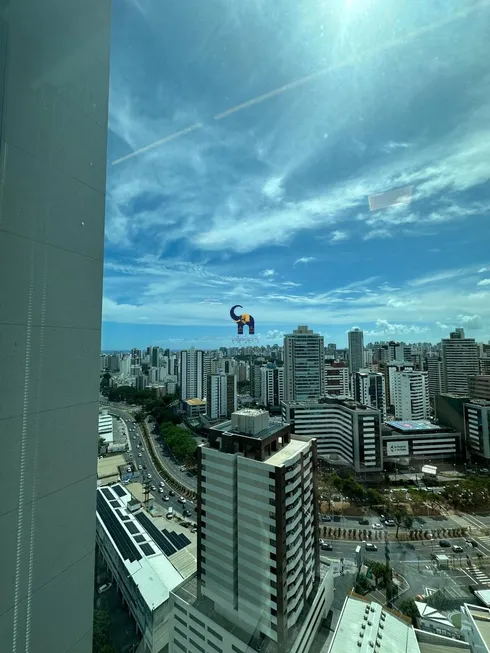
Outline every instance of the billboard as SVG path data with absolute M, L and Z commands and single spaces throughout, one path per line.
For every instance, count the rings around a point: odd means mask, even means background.
M 396 442 L 387 442 L 387 456 L 409 456 L 409 441 L 398 441 Z

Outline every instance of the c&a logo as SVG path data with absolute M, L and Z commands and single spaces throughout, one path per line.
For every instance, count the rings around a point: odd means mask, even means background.
M 242 336 L 244 326 L 247 325 L 249 329 L 249 335 L 253 335 L 255 326 L 254 319 L 251 315 L 244 313 L 241 315 L 236 315 L 234 309 L 243 307 L 240 305 L 234 305 L 230 310 L 230 316 L 233 321 L 237 323 L 238 334 Z

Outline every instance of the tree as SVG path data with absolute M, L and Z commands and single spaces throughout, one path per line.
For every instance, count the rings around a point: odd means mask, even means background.
M 364 595 L 369 591 L 371 586 L 369 581 L 365 574 L 359 574 L 354 589 L 357 594 Z
M 368 499 L 369 503 L 370 506 L 381 505 L 383 502 L 383 497 L 381 493 L 377 490 L 373 488 L 369 488 L 366 493 L 366 498 Z
M 407 531 L 411 531 L 412 525 L 413 527 L 413 517 L 407 514 L 405 514 L 403 518 L 403 526 Z
M 109 619 L 109 615 L 106 611 L 100 610 L 95 610 L 93 624 L 93 653 L 113 653 L 114 649 L 111 645 L 108 632 L 110 620 Z
M 396 536 L 395 536 L 398 540 L 399 529 L 404 520 L 407 515 L 406 514 L 406 510 L 398 506 L 393 513 L 393 520 L 395 521 L 396 527 Z
M 413 598 L 408 598 L 400 601 L 397 605 L 397 610 L 408 617 L 412 619 L 413 626 L 415 624 L 415 620 L 419 615 L 415 602 Z
M 428 596 L 426 600 L 427 604 L 435 609 L 439 611 L 446 611 L 451 609 L 451 602 L 442 590 L 438 590 L 438 591 Z
M 135 421 L 139 423 L 143 423 L 145 419 L 145 414 L 144 412 L 140 410 L 134 415 Z

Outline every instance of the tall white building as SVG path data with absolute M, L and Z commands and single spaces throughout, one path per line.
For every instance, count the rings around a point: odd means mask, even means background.
M 380 411 L 382 420 L 385 421 L 387 412 L 386 400 L 385 379 L 383 374 L 378 372 L 356 372 L 353 376 L 353 391 L 354 399 L 359 402 L 372 408 Z
M 419 371 L 402 371 L 394 373 L 394 379 L 392 401 L 395 411 L 395 419 L 400 420 L 423 420 L 428 419 L 430 411 L 430 407 L 428 377 L 428 373 Z
M 474 339 L 470 338 L 466 338 L 463 329 L 456 329 L 456 331 L 451 333 L 450 337 L 441 341 L 441 354 L 443 370 L 442 369 L 443 392 L 455 394 L 468 394 L 468 377 L 479 374 L 479 352 L 478 347 Z
M 229 418 L 233 412 L 237 410 L 237 376 L 230 374 L 218 373 L 220 374 L 207 374 L 206 410 L 207 416 L 212 420 L 220 418 Z
M 333 593 L 332 574 L 326 570 L 319 557 L 318 522 L 314 475 L 316 442 L 291 438 L 289 425 L 271 425 L 267 411 L 246 409 L 233 413 L 231 421 L 208 431 L 209 446 L 200 446 L 198 452 L 198 569 L 196 578 L 186 582 L 174 592 L 173 622 L 171 626 L 169 653 L 179 653 L 183 647 L 192 652 L 217 653 L 261 651 L 308 653 L 313 639 L 327 613 Z
M 325 394 L 335 396 L 351 396 L 349 369 L 347 364 L 343 361 L 328 361 L 325 365 Z
M 351 375 L 357 372 L 364 367 L 364 348 L 363 331 L 358 328 L 353 328 L 348 334 L 349 369 Z
M 278 367 L 272 363 L 261 368 L 261 404 L 269 408 L 279 408 L 282 400 L 284 399 L 284 367 Z
M 196 398 L 203 399 L 205 394 L 204 381 L 204 356 L 203 351 L 192 348 L 180 352 L 180 363 L 179 368 L 180 372 L 179 376 L 180 394 L 181 399 L 184 400 Z
M 368 408 L 352 400 L 333 397 L 311 402 L 283 402 L 282 407 L 283 420 L 291 425 L 294 434 L 305 437 L 317 439 L 317 454 L 333 465 L 347 465 L 359 473 L 380 472 L 383 468 L 383 457 L 381 433 L 381 414 L 379 410 Z
M 325 369 L 324 338 L 311 330 L 306 326 L 302 325 L 292 332 L 284 337 L 284 400 L 302 400 L 315 399 L 324 395 L 325 389 Z

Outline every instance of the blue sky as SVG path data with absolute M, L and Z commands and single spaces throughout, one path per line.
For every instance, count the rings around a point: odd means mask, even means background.
M 342 347 L 346 342 L 346 331 L 357 325 L 366 332 L 366 340 L 438 341 L 457 325 L 481 342 L 490 339 L 490 143 L 489 2 L 447 0 L 419 3 L 384 0 L 247 0 L 178 0 L 113 0 L 113 22 L 105 261 L 103 349 L 115 349 L 156 344 L 169 348 L 230 346 L 237 332 L 228 311 L 236 303 L 255 318 L 257 339 L 264 344 L 281 342 L 282 334 L 304 323 Z M 382 208 L 370 210 L 369 196 L 405 187 L 405 201 L 392 204 L 386 194 Z

